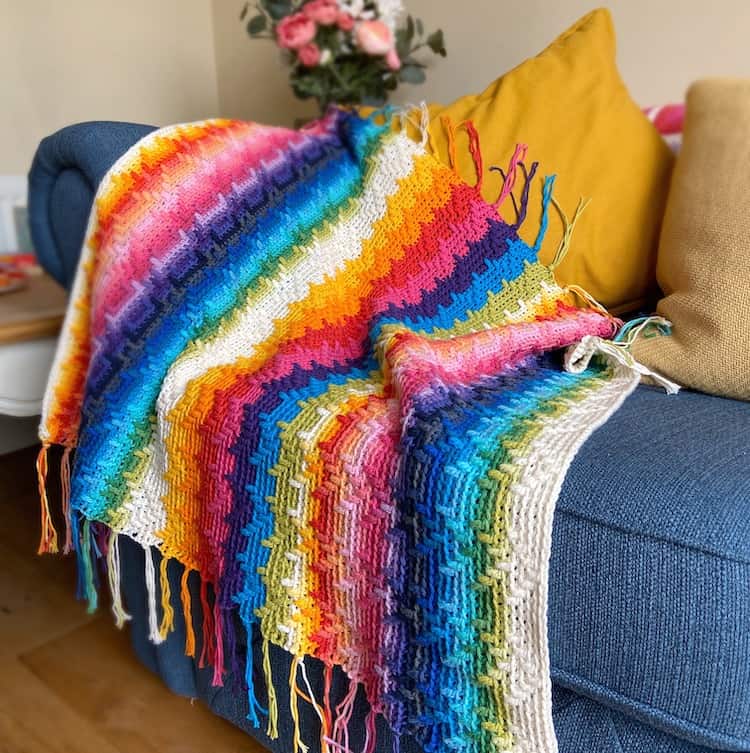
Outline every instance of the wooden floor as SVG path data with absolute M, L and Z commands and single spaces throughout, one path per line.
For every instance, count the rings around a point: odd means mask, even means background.
M 35 449 L 0 457 L 0 753 L 261 753 L 262 749 L 245 734 L 209 712 L 202 704 L 172 695 L 158 679 L 136 662 L 126 633 L 116 630 L 107 611 L 90 617 L 74 596 L 75 565 L 71 557 L 37 555 L 39 512 L 34 465 Z

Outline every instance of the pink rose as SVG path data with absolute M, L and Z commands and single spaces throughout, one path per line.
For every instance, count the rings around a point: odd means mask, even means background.
M 339 7 L 336 0 L 311 0 L 303 6 L 302 11 L 309 19 L 321 25 L 329 26 L 337 23 L 339 12 Z
M 300 63 L 306 67 L 314 67 L 319 64 L 321 57 L 321 52 L 317 45 L 313 41 L 300 48 L 297 53 Z
M 336 22 L 338 27 L 341 31 L 348 32 L 354 28 L 355 20 L 349 13 L 345 12 L 340 12 L 337 17 Z
M 389 69 L 393 71 L 398 71 L 401 67 L 401 62 L 398 54 L 395 48 L 393 46 L 387 53 L 385 57 L 385 61 Z
M 302 13 L 296 13 L 282 19 L 276 26 L 276 37 L 278 45 L 285 49 L 298 50 L 311 42 L 315 38 L 316 32 L 316 26 L 314 22 Z
M 358 46 L 366 53 L 373 56 L 385 56 L 393 46 L 393 40 L 390 28 L 383 22 L 376 20 L 362 22 L 356 27 L 355 34 L 355 39 Z

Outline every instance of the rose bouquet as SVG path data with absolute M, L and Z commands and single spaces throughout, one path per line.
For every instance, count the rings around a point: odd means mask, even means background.
M 246 3 L 241 15 L 250 37 L 272 39 L 282 50 L 286 61 L 290 66 L 290 83 L 295 95 L 302 99 L 315 98 L 322 112 L 332 103 L 344 105 L 360 104 L 381 106 L 401 82 L 417 84 L 425 80 L 425 63 L 415 54 L 423 49 L 442 56 L 446 55 L 443 32 L 439 30 L 426 35 L 421 20 L 405 15 L 402 0 L 259 0 L 253 6 L 256 12 L 250 17 L 251 3 Z

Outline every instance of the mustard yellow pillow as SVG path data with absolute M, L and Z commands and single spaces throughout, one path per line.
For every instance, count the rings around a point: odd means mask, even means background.
M 582 195 L 593 199 L 577 224 L 570 250 L 556 272 L 561 285 L 578 284 L 615 312 L 634 310 L 656 300 L 655 274 L 656 252 L 673 159 L 670 150 L 627 92 L 616 67 L 614 29 L 609 11 L 600 8 L 585 16 L 542 52 L 499 78 L 482 93 L 463 97 L 448 106 L 431 105 L 430 137 L 437 156 L 448 165 L 448 139 L 440 117 L 448 116 L 454 124 L 471 119 L 479 133 L 485 172 L 482 191 L 487 201 L 497 200 L 503 182 L 498 173 L 486 170 L 490 166 L 506 167 L 516 142 L 528 143 L 528 161 L 538 160 L 545 174 L 558 174 L 554 195 L 570 216 Z M 534 210 L 541 202 L 541 178 L 533 182 L 529 215 L 520 235 L 532 242 L 539 226 L 534 220 Z M 459 141 L 458 170 L 467 182 L 475 182 L 474 164 L 468 149 Z M 552 221 L 541 256 L 545 263 L 551 261 L 563 230 Z M 506 219 L 514 217 L 510 202 L 500 208 Z

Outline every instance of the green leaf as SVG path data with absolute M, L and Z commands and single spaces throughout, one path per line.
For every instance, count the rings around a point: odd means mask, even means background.
M 254 36 L 259 34 L 266 30 L 267 26 L 267 18 L 265 15 L 259 14 L 250 19 L 247 25 L 247 31 L 249 35 Z
M 414 21 L 411 15 L 407 15 L 406 35 L 409 40 L 413 39 L 415 30 L 415 26 Z
M 427 44 L 433 52 L 442 56 L 445 57 L 447 53 L 445 49 L 445 45 L 443 31 L 439 29 L 428 36 L 426 40 Z
M 412 84 L 420 84 L 424 82 L 426 78 L 424 71 L 418 65 L 408 64 L 402 67 L 399 72 L 399 77 L 401 81 Z
M 249 3 L 246 2 L 241 12 L 240 17 L 240 21 L 244 21 L 247 15 L 249 8 Z
M 278 21 L 292 12 L 292 4 L 291 0 L 261 0 L 263 6 L 273 20 Z
M 423 24 L 421 20 L 422 19 L 417 18 L 415 21 L 416 31 L 419 37 L 422 37 L 424 30 Z
M 399 56 L 402 59 L 406 57 L 411 49 L 410 40 L 407 35 L 406 29 L 397 29 L 395 37 L 396 45 L 396 49 Z

